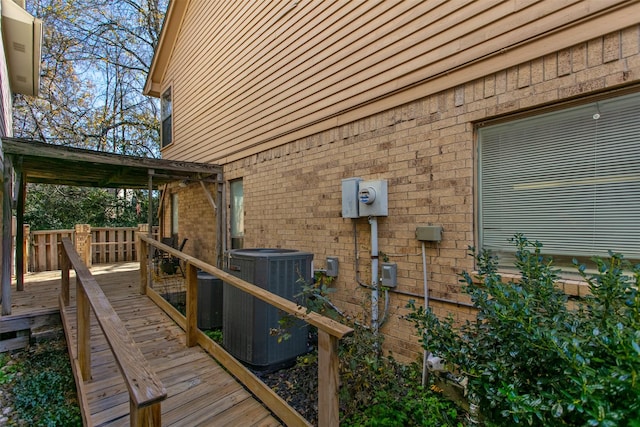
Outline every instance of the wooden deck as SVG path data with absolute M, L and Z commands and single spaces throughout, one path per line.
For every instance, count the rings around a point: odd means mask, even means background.
M 281 425 L 279 421 L 212 358 L 198 346 L 187 348 L 185 344 L 185 333 L 170 318 L 147 297 L 139 294 L 139 272 L 137 263 L 93 267 L 92 272 L 133 338 L 166 388 L 168 397 L 162 404 L 162 426 L 194 426 L 198 425 L 231 426 L 274 426 Z M 94 426 L 129 426 L 129 395 L 112 355 L 95 319 L 91 320 L 92 380 L 84 383 L 79 390 L 84 396 L 85 407 Z M 59 272 L 31 274 L 25 278 L 25 291 L 13 294 L 13 315 L 22 315 L 32 311 L 57 310 L 60 277 Z M 72 285 L 70 305 L 62 315 L 70 350 L 75 354 L 75 290 Z

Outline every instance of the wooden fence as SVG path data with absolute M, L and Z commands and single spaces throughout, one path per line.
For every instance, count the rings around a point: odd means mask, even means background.
M 24 226 L 27 272 L 53 271 L 60 269 L 59 248 L 63 238 L 67 237 L 75 243 L 78 233 L 85 233 L 89 229 L 89 236 L 83 236 L 90 242 L 91 252 L 91 264 L 100 264 L 133 261 L 137 261 L 137 251 L 135 234 L 142 227 L 147 227 L 146 224 L 137 227 L 76 227 L 75 229 L 61 230 L 30 231 L 28 225 Z M 153 232 L 157 234 L 157 228 L 154 228 Z

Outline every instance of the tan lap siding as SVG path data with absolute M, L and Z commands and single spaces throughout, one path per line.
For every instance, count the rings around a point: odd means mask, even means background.
M 585 1 L 429 2 L 299 2 L 294 8 L 290 2 L 241 2 L 222 7 L 221 3 L 193 0 L 189 9 L 166 78 L 174 82 L 175 146 L 164 151 L 164 157 L 203 161 L 230 160 L 238 157 L 238 150 L 257 152 L 262 141 L 285 142 L 289 133 L 401 89 L 435 77 L 449 70 L 501 52 L 499 65 L 510 65 L 509 48 L 534 41 L 542 34 L 562 28 L 572 31 L 568 24 L 598 17 L 600 13 L 615 14 L 620 1 L 610 0 Z M 637 4 L 627 4 L 624 14 L 608 21 L 608 26 L 619 25 L 639 14 Z M 540 43 L 526 53 L 532 58 L 546 45 Z M 600 31 L 601 23 L 590 27 L 590 35 L 576 35 L 587 38 Z M 558 41 L 554 40 L 546 49 L 556 49 Z M 324 123 L 325 128 L 335 126 L 338 121 Z M 513 56 L 521 63 L 523 56 Z M 213 25 L 216 31 L 205 30 Z

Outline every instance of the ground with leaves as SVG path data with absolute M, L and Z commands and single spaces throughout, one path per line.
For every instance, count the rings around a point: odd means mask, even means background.
M 26 349 L 0 354 L 0 426 L 31 426 L 36 425 L 59 426 L 82 426 L 80 411 L 78 406 L 75 385 L 68 357 L 66 343 L 62 334 L 53 339 L 33 344 Z

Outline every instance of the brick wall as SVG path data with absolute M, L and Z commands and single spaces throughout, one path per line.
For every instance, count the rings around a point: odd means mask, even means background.
M 367 219 L 341 219 L 341 180 L 345 178 L 386 179 L 389 186 L 389 216 L 378 220 L 380 250 L 398 265 L 398 292 L 391 293 L 388 319 L 382 329 L 386 337 L 385 347 L 403 361 L 415 360 L 421 351 L 411 325 L 401 318 L 408 299 L 420 300 L 423 293 L 423 275 L 421 245 L 414 237 L 416 224 L 438 224 L 444 228 L 442 243 L 426 243 L 429 294 L 435 299 L 447 300 L 453 303 L 432 300 L 432 306 L 441 316 L 451 312 L 460 320 L 474 317 L 467 298 L 460 293 L 459 272 L 473 269 L 473 261 L 466 255 L 468 246 L 475 245 L 474 222 L 475 139 L 473 126 L 481 121 L 550 105 L 638 83 L 640 79 L 639 30 L 633 27 L 531 61 L 442 92 L 428 95 L 417 101 L 225 165 L 225 181 L 243 177 L 245 201 L 245 247 L 277 247 L 313 251 L 315 268 L 324 268 L 326 256 L 338 256 L 340 273 L 335 283 L 339 291 L 331 299 L 348 312 L 367 316 L 369 295 L 357 282 L 357 276 L 364 282 L 370 282 L 370 234 Z M 196 230 L 206 230 L 207 237 L 213 234 L 213 223 L 201 219 L 211 213 L 202 194 L 181 197 L 181 230 L 190 235 Z M 190 251 L 213 240 L 206 237 L 187 247 Z M 354 239 L 354 223 L 357 237 L 357 252 Z M 354 269 L 357 255 L 360 269 Z
M 176 185 L 169 188 L 165 197 L 163 215 L 163 229 L 162 236 L 167 237 L 171 234 L 171 194 L 177 193 L 179 210 L 178 215 L 178 246 L 186 237 L 188 240 L 183 251 L 188 254 L 216 266 L 216 214 L 199 183 L 193 182 L 184 187 Z M 217 192 L 215 184 L 206 184 L 208 190 L 215 200 Z

